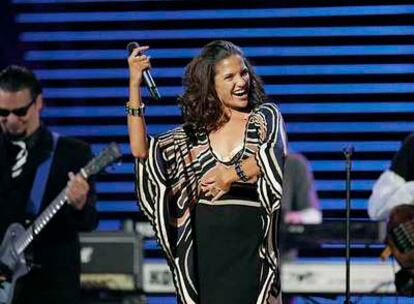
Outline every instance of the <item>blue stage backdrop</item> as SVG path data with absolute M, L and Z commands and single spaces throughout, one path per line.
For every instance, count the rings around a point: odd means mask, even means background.
M 24 50 L 24 63 L 35 71 L 44 85 L 47 107 L 43 113 L 44 120 L 62 134 L 77 136 L 91 143 L 96 152 L 112 140 L 120 143 L 125 154 L 122 164 L 111 169 L 109 174 L 99 177 L 97 186 L 99 191 L 100 229 L 120 229 L 123 220 L 131 218 L 138 221 L 145 221 L 143 214 L 139 211 L 134 194 L 133 160 L 129 153 L 124 105 L 128 98 L 128 80 L 126 44 L 130 41 L 151 45 L 148 53 L 152 58 L 152 74 L 163 97 L 159 102 L 150 101 L 146 90 L 147 117 L 150 133 L 155 134 L 176 126 L 180 121 L 176 98 L 182 91 L 181 80 L 185 66 L 204 44 L 215 39 L 228 39 L 242 47 L 264 80 L 266 91 L 272 100 L 280 105 L 286 122 L 290 149 L 305 154 L 309 160 L 314 173 L 325 220 L 339 220 L 344 218 L 345 179 L 343 148 L 351 143 L 355 148 L 352 178 L 352 218 L 367 219 L 367 199 L 376 178 L 389 164 L 402 139 L 414 129 L 414 4 L 398 1 L 347 1 L 342 5 L 336 2 L 308 1 L 273 1 L 242 4 L 222 4 L 192 1 L 64 0 L 13 0 L 16 22 L 20 31 L 18 48 Z M 376 256 L 383 247 L 379 246 L 358 247 L 352 252 L 360 256 Z M 344 250 L 336 248 L 325 248 L 325 255 L 342 255 Z M 154 243 L 147 242 L 149 251 Z

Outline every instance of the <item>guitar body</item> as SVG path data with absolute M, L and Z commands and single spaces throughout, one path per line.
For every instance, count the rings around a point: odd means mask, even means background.
M 402 269 L 397 273 L 395 282 L 397 290 L 400 294 L 411 296 L 414 295 L 414 205 L 407 205 L 405 204 L 394 207 L 391 212 L 387 226 L 387 236 L 386 241 L 391 250 L 392 253 L 400 265 Z
M 0 250 L 0 262 L 3 269 L 8 269 L 12 275 L 7 278 L 7 280 L 0 282 L 0 304 L 11 304 L 13 297 L 13 293 L 16 281 L 22 276 L 28 273 L 30 269 L 27 265 L 25 258 L 23 253 L 18 254 L 15 248 L 15 240 L 19 238 L 25 231 L 24 227 L 18 223 L 14 223 L 9 226 L 7 230 L 4 238 L 1 245 Z
M 392 208 L 387 226 L 387 242 L 391 249 L 394 256 L 403 268 L 414 268 L 414 205 L 400 205 Z

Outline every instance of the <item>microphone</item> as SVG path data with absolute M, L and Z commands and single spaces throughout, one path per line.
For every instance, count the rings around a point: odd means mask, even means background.
M 149 90 L 151 96 L 154 100 L 158 100 L 162 97 L 161 96 L 151 75 L 149 70 L 143 70 L 143 75 L 145 83 Z M 139 45 L 137 42 L 133 41 L 134 42 L 129 42 L 126 47 L 129 55 L 130 55 L 135 48 L 139 47 Z M 142 53 L 138 53 L 139 56 Z
M 343 148 L 343 153 L 346 155 L 351 155 L 353 154 L 355 150 L 353 145 L 348 145 Z

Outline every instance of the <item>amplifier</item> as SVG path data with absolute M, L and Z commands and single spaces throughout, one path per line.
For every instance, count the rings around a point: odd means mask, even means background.
M 142 280 L 143 246 L 142 237 L 138 234 L 133 232 L 115 231 L 113 232 L 93 232 L 80 234 L 81 254 L 81 280 L 82 288 L 87 289 L 102 289 L 132 291 L 142 288 Z

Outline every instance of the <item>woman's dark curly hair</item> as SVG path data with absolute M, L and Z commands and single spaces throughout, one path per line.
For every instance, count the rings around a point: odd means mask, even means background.
M 252 66 L 245 57 L 241 49 L 231 42 L 222 40 L 217 40 L 209 43 L 203 47 L 201 54 L 197 56 L 187 65 L 183 81 L 185 91 L 183 95 L 179 96 L 178 101 L 181 107 L 182 114 L 186 128 L 195 131 L 202 129 L 208 132 L 216 130 L 222 126 L 229 119 L 224 115 L 222 104 L 219 99 L 215 90 L 215 85 L 214 81 L 216 64 L 222 60 L 232 55 L 240 55 L 243 59 L 248 69 L 250 77 L 250 85 L 248 103 L 249 110 L 265 101 L 265 95 L 262 81 L 254 71 Z

